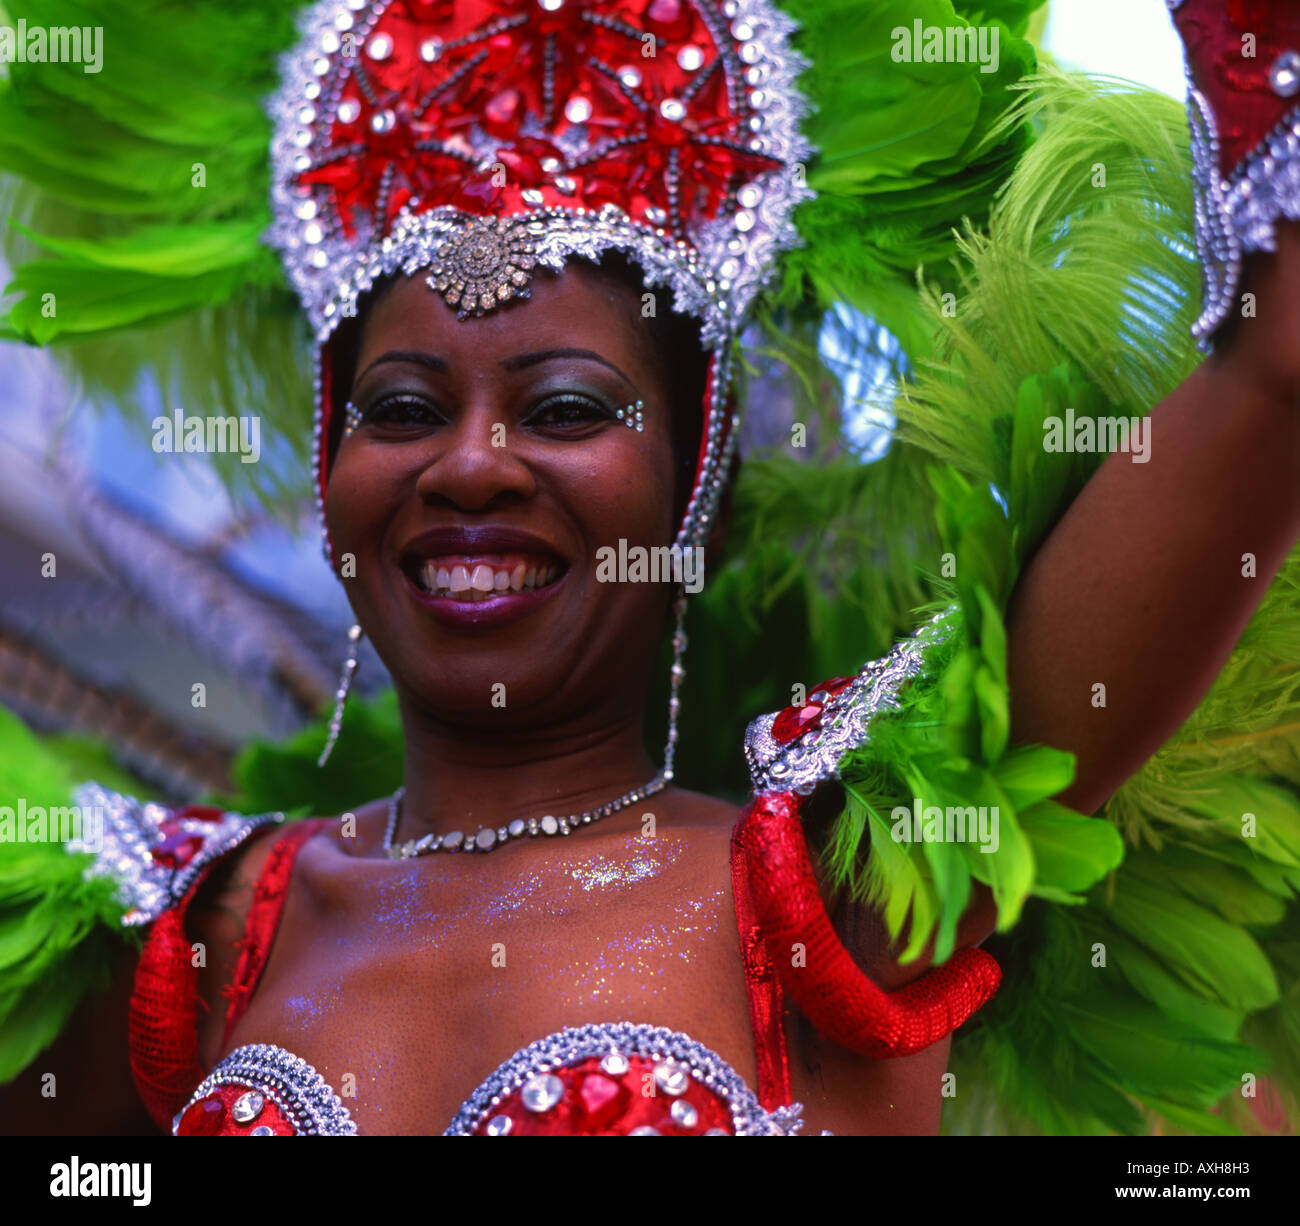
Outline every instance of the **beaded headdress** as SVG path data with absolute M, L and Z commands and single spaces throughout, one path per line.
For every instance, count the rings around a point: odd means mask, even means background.
M 770 279 L 777 256 L 799 243 L 791 213 L 814 194 L 804 180 L 811 148 L 798 127 L 808 108 L 793 83 L 804 62 L 788 45 L 794 22 L 763 0 L 327 0 L 304 12 L 300 45 L 285 57 L 274 107 L 272 240 L 315 331 L 319 351 L 315 471 L 324 488 L 332 409 L 330 339 L 362 295 L 385 276 L 419 274 L 465 319 L 527 296 L 533 271 L 618 250 L 640 265 L 647 285 L 670 292 L 673 309 L 699 319 L 703 344 L 713 352 L 695 486 L 676 543 L 683 548 L 704 543 L 735 435 L 729 394 L 731 344 L 756 294 Z

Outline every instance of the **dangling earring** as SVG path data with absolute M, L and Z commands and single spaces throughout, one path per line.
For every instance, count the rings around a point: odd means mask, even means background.
M 683 657 L 688 642 L 684 630 L 684 617 L 687 600 L 686 592 L 682 589 L 677 596 L 675 602 L 675 628 L 673 638 L 673 661 L 670 680 L 669 717 L 668 736 L 664 758 L 664 766 L 661 773 L 665 782 L 671 782 L 674 776 L 675 750 L 678 738 L 679 688 L 684 675 Z
M 348 632 L 349 654 L 343 665 L 339 686 L 336 692 L 336 703 L 330 720 L 327 741 L 321 754 L 318 759 L 318 767 L 323 767 L 328 759 L 340 733 L 345 703 L 358 663 L 358 648 L 363 633 L 359 624 L 354 624 Z

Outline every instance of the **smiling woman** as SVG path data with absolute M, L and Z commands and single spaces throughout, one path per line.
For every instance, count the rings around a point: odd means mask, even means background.
M 51 966 L 72 967 L 92 913 L 148 936 L 66 1028 L 54 1061 L 109 1013 L 96 1064 L 129 1063 L 151 1120 L 177 1135 L 746 1135 L 936 1133 L 946 1099 L 949 1126 L 1089 1132 L 1254 1124 L 1228 1098 L 1256 1053 L 1237 1038 L 1275 1006 L 1300 877 L 1300 773 L 1294 747 L 1300 450 L 1296 208 L 1277 125 L 1300 127 L 1288 72 L 1225 67 L 1238 32 L 1221 0 L 1174 5 L 1203 95 L 1192 111 L 1199 211 L 1184 208 L 1183 121 L 1163 101 L 1122 86 L 1030 71 L 1029 1 L 987 7 L 943 0 L 327 0 L 306 9 L 273 106 L 270 231 L 256 211 L 186 254 L 190 276 L 243 250 L 251 287 L 266 279 L 241 237 L 267 235 L 313 329 L 316 488 L 325 552 L 357 619 L 323 761 L 341 731 L 358 638 L 368 636 L 392 676 L 403 735 L 402 786 L 357 807 L 298 820 L 192 804 L 176 811 L 88 785 L 79 800 L 105 813 L 104 843 L 0 875 L 20 924 L 36 926 L 34 875 L 65 901 L 49 949 L 0 972 L 0 1003 L 28 1027 L 0 1050 L 14 1103 L 35 1096 L 32 1058 L 68 1018 L 30 991 Z M 764 457 L 738 477 L 740 338 L 757 319 L 816 398 L 828 387 L 798 342 L 838 302 L 891 326 L 920 375 L 899 396 L 895 450 L 875 468 Z M 791 705 L 752 721 L 744 743 L 751 798 L 683 788 L 677 777 L 688 606 L 698 586 L 672 570 L 606 572 L 608 557 L 704 556 L 708 738 L 770 678 Z M 146 227 L 102 242 L 46 239 L 73 269 L 138 259 L 138 301 L 169 318 L 180 291 L 152 283 L 166 245 Z M 249 39 L 238 66 L 185 65 L 260 88 L 284 33 L 260 8 L 198 5 Z M 1047 422 L 1142 423 L 1143 463 L 1041 446 Z M 889 31 L 926 25 L 941 46 L 997 47 L 997 60 L 892 57 Z M 660 650 L 672 649 L 663 763 L 645 749 Z M 1199 369 L 1191 350 L 1193 236 L 1206 263 L 1208 294 L 1194 333 L 1218 349 Z M 125 1087 L 103 1080 L 97 1120 L 133 1123 Z M 961 1094 L 955 1106 L 949 1042 L 968 1021 Z M 719 682 L 738 643 L 751 648 L 738 684 Z M 25 299 L 9 326 L 48 340 Z M 1293 1017 L 1251 1031 L 1271 1054 Z M 1278 5 L 1273 54 L 1300 32 Z M 797 662 L 826 659 L 838 675 L 816 682 Z M 89 331 L 102 294 L 71 305 Z M 47 1105 L 45 1127 L 77 1126 Z M 891 814 L 918 814 L 914 839 Z M 1242 291 L 1259 310 L 1233 318 Z

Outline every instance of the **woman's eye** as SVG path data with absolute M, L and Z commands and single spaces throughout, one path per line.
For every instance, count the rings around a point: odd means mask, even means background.
M 527 424 L 548 427 L 571 427 L 614 418 L 613 414 L 600 402 L 584 396 L 570 394 L 551 397 L 542 403 L 527 419 Z
M 388 396 L 363 410 L 362 418 L 363 424 L 374 425 L 407 426 L 425 426 L 441 424 L 446 420 L 439 411 L 425 400 L 409 395 Z

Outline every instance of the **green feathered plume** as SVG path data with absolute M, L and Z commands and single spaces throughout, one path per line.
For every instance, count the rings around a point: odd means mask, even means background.
M 260 241 L 269 222 L 269 121 L 261 106 L 276 84 L 277 55 L 294 43 L 297 5 L 239 0 L 17 0 L 7 6 L 10 24 L 23 17 L 30 27 L 102 27 L 100 71 L 87 73 L 83 63 L 13 63 L 0 86 L 0 176 L 4 176 L 5 256 L 16 272 L 5 293 L 19 295 L 0 319 L 0 339 L 52 346 L 64 367 L 95 404 L 128 407 L 147 422 L 160 410 L 151 381 L 161 390 L 164 411 L 179 407 L 192 414 L 261 414 L 267 435 L 287 437 L 305 455 L 310 423 L 309 335 L 272 250 Z M 280 466 L 225 464 L 222 473 L 232 485 L 275 501 L 307 487 L 305 471 L 286 481 Z
M 80 740 L 41 741 L 14 715 L 0 707 L 0 804 L 11 812 L 0 816 L 0 1084 L 9 1081 L 56 1038 L 86 992 L 106 987 L 116 951 L 131 937 L 120 925 L 125 908 L 115 900 L 115 883 L 104 876 L 87 881 L 82 874 L 91 857 L 69 855 L 61 842 L 24 842 L 28 829 L 17 830 L 19 803 L 30 813 L 37 806 L 47 811 L 70 804 L 73 789 L 91 772 L 111 786 L 132 787 L 132 781 L 113 768 L 92 745 Z
M 930 329 L 916 313 L 915 274 L 919 266 L 938 272 L 952 254 L 952 231 L 967 218 L 982 220 L 994 196 L 1029 141 L 1025 125 L 1004 123 L 1013 85 L 1036 66 L 1035 48 L 1023 35 L 1042 0 L 969 3 L 964 0 L 781 0 L 781 7 L 801 25 L 794 44 L 814 65 L 799 81 L 816 110 L 803 128 L 817 151 L 806 178 L 819 197 L 800 207 L 795 219 L 806 246 L 785 256 L 774 302 L 786 308 L 847 302 L 888 326 L 914 358 L 924 355 Z M 900 62 L 895 52 L 921 59 L 923 48 L 910 45 L 917 21 L 925 29 L 997 29 L 997 70 L 986 73 L 978 62 Z M 906 31 L 907 46 L 894 31 Z

